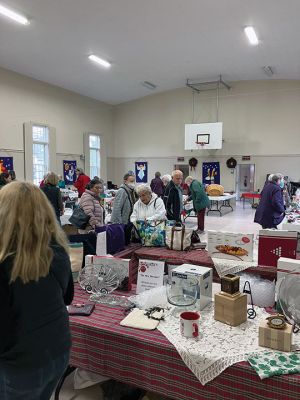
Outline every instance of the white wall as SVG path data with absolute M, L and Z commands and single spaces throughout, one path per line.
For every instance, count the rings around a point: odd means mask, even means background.
M 80 154 L 83 154 L 83 133 L 88 132 L 103 134 L 103 145 L 101 169 L 101 174 L 105 179 L 107 174 L 106 168 L 107 164 L 106 159 L 113 146 L 112 135 L 112 107 L 103 103 L 77 94 L 15 73 L 4 69 L 0 69 L 0 156 L 14 156 L 14 166 L 18 179 L 24 179 L 24 173 L 23 122 L 33 122 L 46 124 L 56 128 L 56 143 L 57 159 L 56 172 L 62 174 L 62 159 L 76 159 L 79 166 L 83 167 L 83 163 L 80 159 Z
M 300 175 L 300 81 L 268 80 L 268 81 L 234 82 L 230 91 L 220 90 L 219 121 L 223 121 L 223 137 L 225 141 L 222 150 L 198 152 L 184 151 L 184 123 L 216 121 L 216 92 L 205 92 L 195 96 L 195 108 L 193 121 L 193 95 L 190 89 L 184 88 L 146 97 L 142 99 L 122 104 L 113 109 L 113 128 L 114 140 L 113 153 L 108 160 L 108 178 L 119 184 L 124 172 L 134 167 L 134 161 L 148 161 L 150 176 L 157 170 L 166 173 L 171 171 L 177 162 L 177 156 L 184 156 L 187 164 L 190 157 L 197 157 L 199 161 L 196 176 L 201 179 L 201 165 L 203 161 L 219 161 L 221 165 L 221 182 L 227 190 L 233 190 L 235 178 L 226 167 L 226 160 L 233 155 L 241 163 L 241 155 L 251 155 L 251 163 L 256 164 L 256 174 L 255 189 L 262 188 L 267 172 L 282 172 L 298 182 Z

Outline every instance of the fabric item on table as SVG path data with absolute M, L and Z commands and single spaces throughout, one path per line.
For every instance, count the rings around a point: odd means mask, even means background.
M 284 375 L 298 373 L 300 372 L 300 354 L 294 353 L 272 352 L 265 352 L 265 353 L 252 356 L 247 360 L 257 373 L 261 379 L 268 378 L 277 375 Z
M 124 229 L 125 225 L 123 224 L 111 224 L 104 226 L 100 227 L 96 227 L 95 231 L 98 233 L 106 231 L 107 235 L 107 254 L 109 254 L 113 255 L 125 249 L 125 234 Z
M 81 368 L 77 368 L 75 371 L 74 376 L 74 389 L 81 389 L 89 387 L 109 380 L 110 378 L 91 372 L 88 371 Z
M 212 259 L 216 270 L 220 278 L 227 274 L 234 274 L 245 270 L 249 268 L 257 267 L 257 262 L 244 261 L 215 258 L 213 257 Z
M 262 309 L 255 307 L 257 318 L 249 320 L 237 327 L 232 327 L 214 320 L 214 308 L 212 304 L 200 312 L 199 330 L 200 334 L 199 339 L 194 339 L 182 337 L 179 328 L 179 318 L 173 315 L 172 311 L 165 317 L 165 321 L 161 321 L 157 329 L 162 332 L 175 347 L 184 362 L 199 380 L 202 385 L 204 385 L 218 376 L 228 367 L 238 362 L 245 361 L 252 355 L 265 352 L 265 348 L 258 346 L 258 331 L 261 319 L 265 318 L 269 315 Z M 295 342 L 300 349 L 300 337 L 295 335 Z

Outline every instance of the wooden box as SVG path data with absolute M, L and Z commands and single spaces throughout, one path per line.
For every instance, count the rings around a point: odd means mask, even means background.
M 259 329 L 259 346 L 266 347 L 281 351 L 285 351 L 290 352 L 292 345 L 292 335 L 293 327 L 290 325 L 288 323 L 284 329 L 278 329 L 272 328 L 268 326 L 268 322 L 265 318 L 261 323 Z
M 219 293 L 215 295 L 215 303 L 214 318 L 219 321 L 232 326 L 237 326 L 241 324 L 247 320 L 247 294 L 240 294 L 234 297 L 232 297 Z

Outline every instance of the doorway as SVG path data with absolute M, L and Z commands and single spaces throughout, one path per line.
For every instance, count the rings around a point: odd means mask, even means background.
M 190 175 L 190 168 L 188 164 L 178 164 L 174 165 L 174 167 L 175 170 L 180 170 L 183 174 L 183 182 L 186 180 L 184 179 Z
M 255 164 L 238 164 L 236 170 L 236 185 L 235 190 L 237 194 L 237 196 L 239 199 L 242 193 L 254 192 L 255 174 Z

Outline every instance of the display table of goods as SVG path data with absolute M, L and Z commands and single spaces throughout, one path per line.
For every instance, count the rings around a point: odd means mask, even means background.
M 264 354 L 269 357 L 273 350 L 258 346 L 258 333 L 260 322 L 270 315 L 262 309 L 256 308 L 257 317 L 252 320 L 248 319 L 239 326 L 233 327 L 215 320 L 213 311 L 214 307 L 213 303 L 200 311 L 199 334 L 198 338 L 186 338 L 181 336 L 178 314 L 174 313 L 174 307 L 169 305 L 165 312 L 165 320 L 159 322 L 158 329 L 150 330 L 142 330 L 120 325 L 130 310 L 122 306 L 114 307 L 110 305 L 97 303 L 94 310 L 90 316 L 70 316 L 70 323 L 72 338 L 72 346 L 70 364 L 74 366 L 162 394 L 176 400 L 194 400 L 202 398 L 241 400 L 253 399 L 257 396 L 266 399 L 299 399 L 300 387 L 300 374 L 277 376 L 262 380 L 246 360 L 252 355 L 251 361 L 255 363 L 255 356 Z M 90 303 L 89 294 L 76 284 L 73 304 L 83 304 Z M 300 335 L 294 334 L 294 350 L 300 347 Z M 132 291 L 124 295 L 129 296 L 135 295 L 135 286 Z M 113 292 L 123 297 L 125 292 Z M 295 353 L 283 353 L 288 357 Z M 275 356 L 280 359 L 281 355 L 276 352 Z

